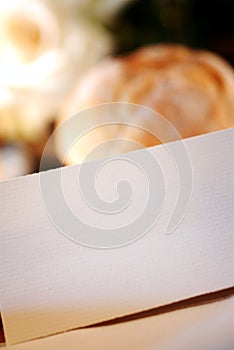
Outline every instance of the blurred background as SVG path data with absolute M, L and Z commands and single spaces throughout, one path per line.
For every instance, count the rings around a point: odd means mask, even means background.
M 211 50 L 226 59 L 230 65 L 234 65 L 234 1 L 228 0 L 118 0 L 1 0 L 0 5 L 0 176 L 1 180 L 38 171 L 41 157 L 46 142 L 57 124 L 68 98 L 79 81 L 99 62 L 111 57 L 128 54 L 145 45 L 163 43 L 179 43 L 197 49 Z M 59 157 L 56 150 L 52 149 L 47 168 L 53 168 L 60 165 Z

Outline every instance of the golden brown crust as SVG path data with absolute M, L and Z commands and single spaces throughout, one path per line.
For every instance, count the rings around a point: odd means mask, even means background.
M 234 73 L 232 67 L 220 57 L 207 51 L 196 51 L 180 45 L 156 45 L 142 48 L 127 56 L 111 59 L 101 63 L 88 73 L 78 85 L 64 108 L 62 118 L 65 119 L 83 109 L 99 104 L 110 102 L 129 102 L 150 107 L 168 119 L 175 127 L 182 137 L 188 137 L 229 127 L 234 126 Z M 136 139 L 146 146 L 158 143 L 148 135 L 143 137 L 139 132 L 131 130 L 128 134 L 130 138 Z

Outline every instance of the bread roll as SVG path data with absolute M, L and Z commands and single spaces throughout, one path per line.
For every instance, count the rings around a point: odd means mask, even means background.
M 82 110 L 97 105 L 110 102 L 127 102 L 147 106 L 158 112 L 170 122 L 177 129 L 179 134 L 184 138 L 230 127 L 234 124 L 234 73 L 232 67 L 220 57 L 210 52 L 193 50 L 181 45 L 156 45 L 142 48 L 126 56 L 107 60 L 94 67 L 78 84 L 63 108 L 59 123 Z M 136 128 L 124 127 L 110 131 L 110 127 L 103 129 L 99 128 L 75 144 L 76 152 L 73 148 L 73 156 L 66 159 L 68 163 L 80 162 L 82 157 L 88 153 L 98 142 L 109 140 L 110 136 L 116 138 L 126 137 L 137 142 L 146 147 L 159 143 L 157 138 Z M 62 132 L 57 142 L 58 154 L 62 153 L 65 141 L 61 138 Z M 134 115 L 126 116 L 126 123 L 133 118 L 134 120 Z M 119 149 L 119 153 L 128 151 L 128 147 Z M 66 143 L 69 138 L 66 134 Z M 79 122 L 76 126 L 79 130 Z M 100 114 L 100 123 L 102 122 Z M 110 155 L 110 149 L 107 154 Z

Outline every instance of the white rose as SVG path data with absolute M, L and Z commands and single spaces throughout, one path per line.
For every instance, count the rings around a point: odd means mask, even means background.
M 98 24 L 78 15 L 70 8 L 65 6 L 67 1 L 53 2 L 34 0 L 5 0 L 0 2 L 0 105 L 0 139 L 23 139 L 34 141 L 41 136 L 48 123 L 54 116 L 58 110 L 62 100 L 70 90 L 75 80 L 89 67 L 99 59 L 110 52 L 112 44 L 109 34 Z M 12 129 L 9 135 L 6 129 Z

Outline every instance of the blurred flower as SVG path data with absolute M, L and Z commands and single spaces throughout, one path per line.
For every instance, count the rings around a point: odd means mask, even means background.
M 157 45 L 143 48 L 127 56 L 108 60 L 99 64 L 94 68 L 79 82 L 65 105 L 60 122 L 84 109 L 100 104 L 110 102 L 128 102 L 147 106 L 158 112 L 172 123 L 183 138 L 230 127 L 234 125 L 234 73 L 232 67 L 217 55 L 204 51 L 197 51 L 178 45 Z M 97 128 L 96 130 L 88 134 L 73 147 L 72 158 L 68 159 L 68 163 L 78 163 L 99 143 L 103 143 L 110 138 L 109 129 Z M 129 139 L 146 147 L 157 144 L 158 140 L 136 128 L 115 128 L 113 138 L 122 139 Z M 66 136 L 59 132 L 56 144 L 58 155 L 64 153 L 63 146 L 67 147 L 69 143 L 69 131 Z M 133 150 L 120 144 L 118 150 L 113 150 L 115 154 L 126 152 Z M 124 123 L 129 123 L 139 116 L 126 113 Z M 150 130 L 150 126 L 142 113 L 140 118 Z M 113 115 L 113 122 L 120 119 Z M 98 120 L 102 125 L 102 114 Z M 151 125 L 152 130 L 156 125 Z M 79 124 L 76 128 L 79 132 Z M 107 153 L 110 155 L 110 148 Z M 107 155 L 102 153 L 103 157 Z
M 72 7 L 66 6 L 66 1 L 59 1 L 19 0 L 1 0 L 0 5 L 0 75 L 1 79 L 0 86 L 0 139 L 7 140 L 23 139 L 29 141 L 35 141 L 39 139 L 57 112 L 63 99 L 70 90 L 74 82 L 74 78 L 78 79 L 85 70 L 102 57 L 110 52 L 112 47 L 112 41 L 108 32 L 98 23 L 91 21 L 78 12 L 74 11 Z

